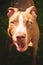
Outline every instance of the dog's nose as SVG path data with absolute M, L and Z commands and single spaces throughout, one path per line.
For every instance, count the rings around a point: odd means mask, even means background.
M 25 36 L 17 36 L 16 39 L 21 42 L 21 41 L 25 41 Z
M 23 39 L 26 37 L 24 36 L 16 36 L 16 38 L 20 39 L 18 38 Z
M 18 39 L 22 39 L 20 40 L 25 39 L 25 35 L 17 35 L 16 38 Z

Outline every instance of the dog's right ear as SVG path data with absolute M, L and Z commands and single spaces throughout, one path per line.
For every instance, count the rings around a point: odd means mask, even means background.
M 7 16 L 9 17 L 13 15 L 14 13 L 15 12 L 19 10 L 17 8 L 9 7 L 8 9 Z
M 31 14 L 34 18 L 37 18 L 36 10 L 35 6 L 32 6 L 28 8 L 27 7 L 26 12 Z

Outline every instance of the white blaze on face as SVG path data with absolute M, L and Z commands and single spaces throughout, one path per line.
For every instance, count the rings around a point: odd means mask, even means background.
M 26 33 L 26 30 L 23 24 L 24 18 L 23 20 L 23 15 L 21 13 L 18 20 L 18 24 L 19 23 L 17 28 L 16 31 L 16 32 L 20 32 L 24 33 L 24 30 Z
M 23 34 L 21 33 L 26 34 L 26 28 L 23 23 L 24 19 L 23 20 L 23 15 L 21 14 L 20 13 L 18 21 L 18 25 L 13 36 L 14 40 L 15 40 L 16 35 L 20 35 L 20 33 Z

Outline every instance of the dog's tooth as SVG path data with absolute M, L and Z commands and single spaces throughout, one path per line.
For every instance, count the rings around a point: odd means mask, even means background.
M 16 46 L 17 48 L 18 46 L 17 42 L 16 44 L 15 42 Z

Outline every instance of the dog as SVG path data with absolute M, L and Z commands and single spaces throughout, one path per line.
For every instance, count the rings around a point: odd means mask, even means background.
M 36 12 L 35 6 L 32 6 L 28 8 L 24 11 L 19 11 L 19 9 L 18 8 L 14 8 L 12 7 L 8 8 L 8 10 L 7 15 L 9 19 L 9 23 L 7 31 L 8 35 L 8 39 L 7 48 L 11 51 L 13 44 L 15 46 L 18 52 L 23 52 L 28 51 L 26 50 L 30 47 L 32 47 L 32 55 L 31 53 L 32 59 L 32 65 L 36 65 L 36 58 L 38 46 L 39 36 L 40 35 L 39 32 L 39 28 L 37 23 L 36 20 L 37 17 Z

